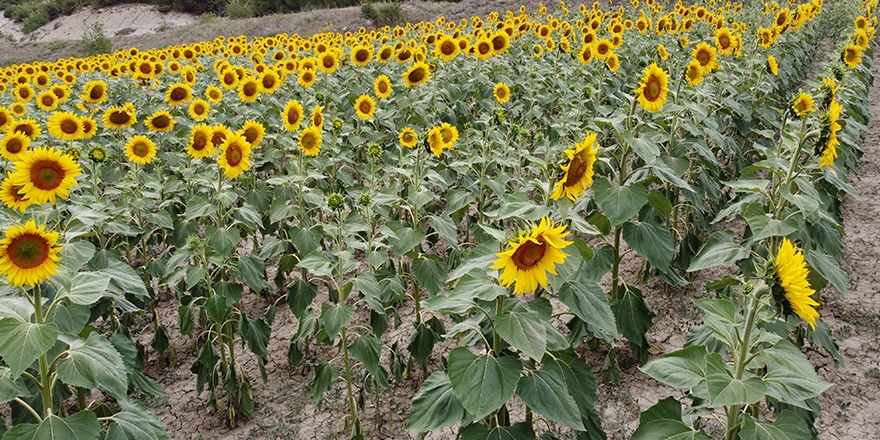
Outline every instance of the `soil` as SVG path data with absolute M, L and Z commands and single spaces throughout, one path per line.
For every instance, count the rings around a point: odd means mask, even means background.
M 875 222 L 880 216 L 880 107 L 880 81 L 876 81 L 870 93 L 872 119 L 861 147 L 865 152 L 861 169 L 848 178 L 863 198 L 846 197 L 842 208 L 846 231 L 843 267 L 850 276 L 849 295 L 843 295 L 832 288 L 826 289 L 820 311 L 823 321 L 832 329 L 846 367 L 838 366 L 822 349 L 806 346 L 805 351 L 823 379 L 835 385 L 817 398 L 823 409 L 816 426 L 822 439 L 853 439 L 880 440 L 880 323 L 880 246 L 880 231 Z M 346 409 L 342 387 L 336 386 L 326 395 L 322 406 L 313 405 L 309 383 L 312 373 L 310 364 L 290 369 L 286 356 L 290 337 L 297 331 L 297 321 L 286 307 L 279 307 L 269 344 L 268 383 L 261 382 L 255 359 L 239 346 L 240 358 L 254 385 L 255 414 L 232 429 L 225 424 L 225 415 L 214 413 L 206 404 L 206 393 L 197 394 L 195 377 L 189 370 L 194 358 L 195 340 L 181 335 L 175 326 L 178 321 L 176 301 L 169 297 L 159 303 L 160 320 L 168 326 L 175 354 L 172 364 L 152 354 L 145 373 L 160 382 L 167 390 L 168 398 L 150 403 L 173 440 L 216 439 L 297 439 L 312 440 L 339 438 Z M 626 439 L 637 428 L 639 414 L 666 396 L 682 397 L 682 392 L 660 384 L 639 371 L 637 361 L 624 345 L 618 354 L 622 377 L 616 386 L 599 383 L 596 405 L 609 439 Z M 691 302 L 701 294 L 693 289 L 666 288 L 656 280 L 644 288 L 647 299 L 658 315 L 648 338 L 652 342 L 651 353 L 657 355 L 683 348 L 688 329 L 701 321 Z M 369 437 L 379 439 L 415 438 L 417 434 L 403 430 L 411 399 L 425 378 L 417 367 L 414 374 L 375 401 L 375 393 L 368 393 L 361 417 Z M 466 0 L 456 4 L 405 2 L 404 7 L 411 16 L 446 14 L 447 19 L 456 20 L 474 15 L 485 15 L 490 10 L 515 9 L 524 2 L 531 12 L 537 7 L 537 0 L 485 2 Z M 168 14 L 153 20 L 144 15 L 127 25 L 111 26 L 106 10 L 100 14 L 109 35 L 127 27 L 136 28 L 135 34 L 154 32 L 162 22 L 171 23 Z M 334 30 L 364 25 L 350 11 L 334 16 Z M 269 302 L 255 295 L 246 295 L 247 309 L 252 318 L 260 316 Z M 405 346 L 413 327 L 392 328 L 382 343 L 398 340 Z M 587 358 L 600 378 L 604 352 L 587 352 Z M 317 347 L 317 361 L 326 361 L 337 355 L 333 348 Z M 71 40 L 80 37 L 61 24 L 54 31 L 68 32 L 51 38 Z M 454 428 L 430 434 L 427 439 L 454 439 Z M 632 274 L 637 271 L 636 263 L 631 260 L 624 269 Z M 435 354 L 427 371 L 436 371 L 439 360 Z M 880 75 L 880 50 L 872 73 Z M 412 308 L 400 310 L 401 317 L 412 315 Z M 149 345 L 150 334 L 144 334 L 140 342 Z M 3 22 L 0 18 L 0 31 L 11 33 Z M 38 32 L 38 39 L 55 34 Z M 366 321 L 366 316 L 355 316 L 355 320 Z M 145 5 L 132 5 L 125 8 L 139 8 Z

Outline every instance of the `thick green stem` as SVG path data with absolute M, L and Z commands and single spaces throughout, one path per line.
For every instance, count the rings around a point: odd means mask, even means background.
M 755 320 L 759 309 L 758 292 L 756 288 L 756 293 L 750 297 L 749 302 L 746 308 L 746 320 L 742 340 L 740 340 L 734 360 L 734 380 L 741 380 L 745 372 L 750 352 L 750 341 L 752 329 L 755 327 Z M 726 440 L 734 440 L 738 438 L 738 434 L 742 423 L 741 415 L 742 405 L 733 405 L 727 409 L 727 427 Z
M 42 411 L 43 417 L 47 417 L 53 413 L 52 406 L 52 382 L 49 370 L 49 365 L 47 356 L 44 352 L 39 358 L 40 382 L 40 386 L 42 401 Z M 34 306 L 36 323 L 40 325 L 45 323 L 42 306 L 42 301 L 39 284 L 34 287 L 33 294 L 34 295 L 33 302 Z
M 358 417 L 356 401 L 354 396 L 352 384 L 352 370 L 348 350 L 348 341 L 347 328 L 343 327 L 341 331 L 343 358 L 345 369 L 345 376 L 350 414 L 351 418 L 351 426 L 355 426 L 358 431 L 360 430 L 360 425 L 358 422 Z M 358 435 L 362 433 L 358 432 L 357 433 L 353 433 L 353 435 Z
M 500 357 L 501 345 L 502 340 L 501 337 L 497 331 L 493 329 L 493 352 L 496 357 Z M 499 295 L 496 300 L 496 310 L 495 319 L 503 313 L 504 295 Z
M 619 290 L 619 267 L 621 259 L 620 252 L 620 245 L 622 230 L 622 226 L 616 226 L 614 234 L 614 244 L 613 249 L 614 253 L 612 271 L 612 280 L 611 297 L 612 301 L 620 299 Z

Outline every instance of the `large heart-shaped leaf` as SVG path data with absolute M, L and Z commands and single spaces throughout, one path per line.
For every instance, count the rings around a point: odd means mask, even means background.
M 455 394 L 463 406 L 471 415 L 475 419 L 481 419 L 498 408 L 510 399 L 519 380 L 523 366 L 521 360 L 511 357 L 496 358 L 490 355 L 476 356 L 463 346 L 452 350 L 449 356 L 448 373 Z
M 406 429 L 422 432 L 439 430 L 453 425 L 461 421 L 465 415 L 465 410 L 454 393 L 451 382 L 446 372 L 441 370 L 436 372 L 429 376 L 413 399 Z
M 58 361 L 57 369 L 58 375 L 63 383 L 88 389 L 100 387 L 106 390 L 114 397 L 121 398 L 126 395 L 128 386 L 126 370 L 121 356 L 104 336 L 93 332 L 86 340 L 76 338 L 69 341 L 70 348 L 67 350 L 67 354 Z
M 6 362 L 12 372 L 13 377 L 17 377 L 35 361 L 55 344 L 59 334 L 58 328 L 55 323 L 38 324 L 21 322 L 14 318 L 0 319 L 0 354 Z

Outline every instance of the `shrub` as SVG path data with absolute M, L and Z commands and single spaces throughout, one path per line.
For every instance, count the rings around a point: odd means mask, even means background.
M 250 18 L 254 16 L 254 11 L 252 6 L 248 0 L 230 0 L 226 7 L 227 16 L 231 19 Z
M 22 30 L 24 34 L 29 34 L 48 23 L 52 19 L 44 7 L 38 7 L 25 18 L 23 22 L 23 26 Z
M 405 14 L 400 5 L 396 2 L 390 3 L 383 3 L 377 7 L 372 3 L 368 1 L 361 5 L 361 12 L 363 17 L 369 20 L 377 27 L 390 26 L 394 26 L 405 21 Z
M 87 27 L 81 39 L 82 50 L 84 51 L 86 55 L 95 55 L 105 53 L 110 53 L 112 49 L 112 43 L 110 38 L 105 34 L 103 24 L 102 22 L 95 22 Z

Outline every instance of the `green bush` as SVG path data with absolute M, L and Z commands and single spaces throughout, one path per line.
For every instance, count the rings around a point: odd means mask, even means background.
M 110 53 L 112 50 L 112 43 L 110 38 L 104 33 L 103 23 L 99 22 L 95 22 L 88 26 L 81 39 L 82 50 L 87 55 L 95 55 L 105 53 Z
M 254 16 L 254 10 L 252 6 L 248 0 L 230 0 L 226 7 L 227 16 L 231 19 L 249 18 Z
M 42 7 L 39 7 L 34 10 L 24 19 L 22 31 L 26 34 L 30 34 L 31 33 L 48 23 L 52 19 L 46 9 Z
M 405 14 L 400 5 L 396 2 L 390 3 L 381 3 L 378 7 L 370 2 L 366 2 L 361 5 L 361 12 L 363 17 L 369 20 L 377 27 L 389 26 L 393 26 L 405 22 Z

